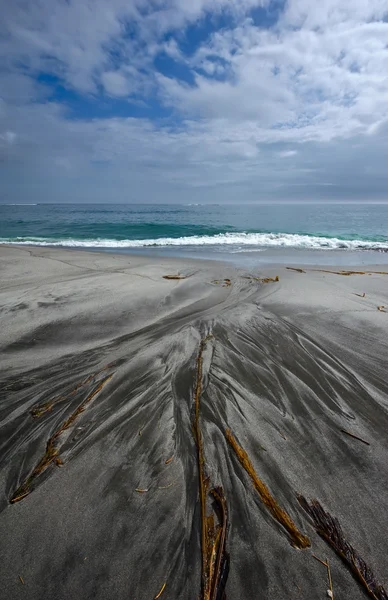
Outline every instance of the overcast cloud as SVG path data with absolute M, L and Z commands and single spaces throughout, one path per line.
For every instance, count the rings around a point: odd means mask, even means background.
M 388 0 L 333 1 L 290 0 L 286 2 L 239 0 L 0 0 L 0 202 L 103 202 L 246 202 L 279 200 L 388 201 Z

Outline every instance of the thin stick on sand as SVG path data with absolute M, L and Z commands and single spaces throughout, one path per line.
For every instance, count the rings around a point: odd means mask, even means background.
M 154 598 L 154 600 L 158 600 L 161 596 L 166 586 L 166 581 L 162 586 L 160 590 Z
M 367 445 L 370 445 L 370 443 L 363 439 L 347 431 L 348 430 L 341 429 L 341 432 L 344 433 L 349 436 Z
M 331 574 L 330 566 L 329 561 L 327 558 L 327 566 L 329 582 L 330 589 L 331 595 L 332 600 L 334 600 L 333 589 Z
M 334 600 L 333 589 L 332 580 L 331 576 L 330 565 L 328 559 L 326 559 L 326 562 L 320 559 L 316 556 L 313 554 L 312 553 L 313 558 L 317 560 L 319 562 L 326 567 L 328 575 L 329 588 L 332 600 Z

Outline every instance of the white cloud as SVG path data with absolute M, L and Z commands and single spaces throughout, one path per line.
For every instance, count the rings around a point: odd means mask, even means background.
M 6 131 L 2 134 L 0 134 L 0 140 L 3 140 L 8 143 L 11 144 L 15 141 L 16 137 L 17 137 L 15 133 L 11 131 Z
M 0 52 L 3 70 L 0 74 L 0 166 L 3 170 L 0 191 L 17 194 L 21 182 L 35 182 L 30 186 L 41 194 L 71 194 L 72 198 L 87 199 L 89 182 L 96 181 L 94 193 L 103 196 L 111 191 L 122 200 L 178 200 L 186 194 L 212 198 L 216 188 L 229 201 L 243 196 L 248 200 L 293 196 L 318 197 L 385 197 L 388 181 L 384 156 L 387 152 L 388 94 L 388 43 L 387 0 L 355 0 L 352 4 L 331 0 L 288 0 L 278 22 L 270 30 L 259 26 L 248 16 L 251 7 L 268 5 L 256 0 L 67 0 L 7 1 L 3 0 Z M 127 99 L 142 97 L 145 106 L 150 96 L 172 110 L 173 118 L 158 125 L 156 120 L 116 117 L 71 120 L 66 106 L 50 99 L 50 86 L 35 80 L 40 72 L 57 76 L 64 86 L 93 102 L 104 102 L 111 97 Z M 233 15 L 229 25 L 212 34 L 193 52 L 185 54 L 182 43 L 187 25 L 198 23 L 207 15 L 216 15 L 223 11 Z M 171 72 L 169 76 L 156 71 L 153 62 L 161 51 L 174 60 L 193 78 L 191 86 Z
M 283 151 L 279 152 L 279 156 L 282 158 L 287 158 L 295 156 L 297 153 L 298 152 L 294 150 L 291 150 L 287 151 Z
M 0 58 L 10 65 L 20 61 L 33 71 L 51 72 L 64 80 L 66 84 L 83 93 L 95 93 L 102 73 L 118 59 L 123 65 L 151 66 L 149 62 L 158 50 L 163 33 L 180 30 L 190 23 L 195 22 L 207 13 L 225 10 L 238 14 L 254 6 L 261 6 L 264 0 L 210 0 L 170 0 L 153 2 L 148 0 L 38 0 L 31 2 L 3 0 L 2 21 L 0 25 L 3 40 L 0 44 Z M 130 34 L 131 28 L 137 32 L 135 36 Z
M 127 80 L 120 72 L 116 71 L 110 71 L 104 72 L 101 76 L 101 80 L 104 87 L 107 93 L 114 96 L 125 96 L 129 94 L 130 88 Z
M 198 50 L 192 62 L 193 68 L 203 68 L 209 72 L 208 63 L 219 59 L 226 63 L 227 81 L 213 80 L 197 75 L 195 88 L 167 78 L 160 79 L 168 103 L 210 118 L 225 117 L 236 120 L 251 120 L 287 131 L 287 135 L 297 140 L 309 138 L 326 140 L 369 130 L 374 123 L 388 117 L 388 83 L 385 75 L 388 65 L 388 22 L 370 22 L 369 19 L 382 17 L 388 9 L 388 2 L 356 2 L 346 12 L 331 0 L 325 0 L 318 5 L 294 0 L 287 4 L 288 9 L 278 25 L 273 30 L 263 30 L 248 20 L 236 28 L 215 33 L 210 41 Z

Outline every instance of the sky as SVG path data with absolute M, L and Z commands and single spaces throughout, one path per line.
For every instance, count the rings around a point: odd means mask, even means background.
M 0 0 L 0 202 L 179 202 L 366 201 L 388 201 L 388 0 L 129 0 Z

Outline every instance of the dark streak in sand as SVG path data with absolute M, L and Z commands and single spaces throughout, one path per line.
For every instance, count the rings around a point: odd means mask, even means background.
M 0 467 L 1 578 L 4 597 L 22 599 L 28 587 L 28 600 L 146 599 L 221 600 L 225 598 L 320 598 L 325 592 L 321 564 L 311 559 L 311 550 L 294 551 L 311 545 L 314 555 L 327 557 L 325 541 L 312 530 L 303 533 L 303 513 L 296 496 L 319 497 L 343 525 L 350 548 L 356 547 L 383 586 L 387 587 L 388 441 L 388 386 L 387 382 L 388 322 L 374 307 L 388 304 L 385 271 L 362 280 L 367 294 L 363 303 L 354 300 L 359 277 L 326 277 L 325 273 L 354 274 L 362 272 L 308 269 L 301 279 L 285 268 L 278 277 L 272 268 L 246 275 L 224 264 L 150 259 L 36 248 L 27 252 L 4 247 L 0 249 L 1 286 Z M 329 562 L 335 597 L 361 600 L 364 591 L 333 551 Z M 189 277 L 179 275 L 179 286 L 162 280 L 166 273 L 190 273 Z M 21 298 L 28 299 L 28 310 L 20 310 Z M 19 585 L 21 572 L 27 585 Z

